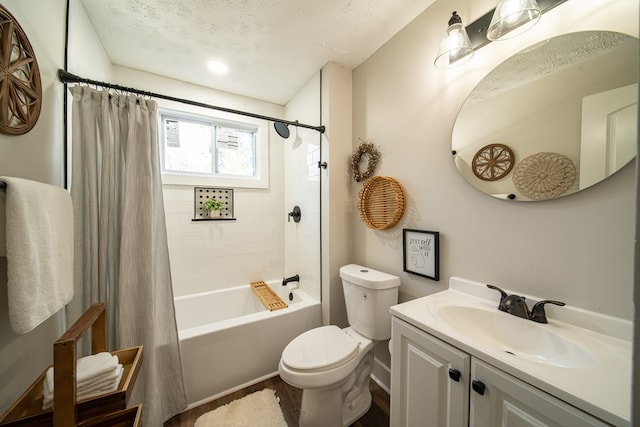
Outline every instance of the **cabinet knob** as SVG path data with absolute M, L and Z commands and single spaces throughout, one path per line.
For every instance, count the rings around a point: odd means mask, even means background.
M 473 380 L 472 383 L 472 387 L 475 392 L 481 395 L 484 395 L 485 389 L 485 384 L 480 381 L 476 380 Z
M 455 380 L 453 381 L 459 382 L 461 375 L 460 371 L 456 369 L 450 368 L 448 372 L 449 374 L 450 379 Z

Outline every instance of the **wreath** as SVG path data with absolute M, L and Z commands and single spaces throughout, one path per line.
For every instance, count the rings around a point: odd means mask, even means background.
M 362 141 L 352 156 L 352 175 L 356 182 L 361 182 L 368 179 L 373 176 L 378 161 L 380 157 L 380 153 L 373 143 L 369 141 Z M 365 172 L 360 172 L 360 164 L 364 156 L 367 158 L 367 167 Z

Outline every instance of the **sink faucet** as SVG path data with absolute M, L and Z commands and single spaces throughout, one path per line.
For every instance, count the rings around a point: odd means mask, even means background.
M 299 282 L 299 275 L 297 274 L 288 278 L 283 278 L 282 285 L 282 286 L 286 286 L 288 283 L 293 282 Z
M 516 316 L 527 319 L 529 318 L 529 310 L 525 301 L 525 297 L 520 296 L 516 295 L 509 295 L 502 301 L 503 311 Z
M 501 297 L 498 309 L 507 313 L 539 323 L 548 323 L 544 309 L 544 305 L 549 303 L 560 306 L 566 305 L 565 303 L 553 300 L 543 300 L 536 303 L 530 312 L 528 308 L 525 299 L 525 297 L 513 294 L 514 295 L 509 295 L 501 289 L 495 286 L 487 284 L 486 286 L 491 289 L 496 290 L 501 293 Z
M 542 323 L 548 323 L 545 312 L 544 305 L 548 303 L 560 306 L 564 306 L 567 305 L 563 302 L 552 300 L 544 300 L 536 303 L 533 307 L 530 314 L 529 319 L 535 322 Z

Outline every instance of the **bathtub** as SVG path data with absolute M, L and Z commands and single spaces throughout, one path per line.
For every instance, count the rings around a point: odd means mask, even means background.
M 321 304 L 300 289 L 289 290 L 289 286 L 283 287 L 280 281 L 267 282 L 289 306 L 272 312 L 265 309 L 248 285 L 174 298 L 185 388 L 189 409 L 276 375 L 279 361 L 283 349 L 293 338 L 305 331 L 321 325 Z M 291 291 L 294 300 L 288 300 Z

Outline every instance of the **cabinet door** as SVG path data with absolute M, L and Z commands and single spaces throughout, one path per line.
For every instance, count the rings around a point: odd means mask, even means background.
M 390 418 L 392 427 L 418 426 L 425 427 L 466 427 L 468 423 L 468 412 L 470 357 L 466 354 L 393 316 L 392 321 L 391 399 L 391 411 Z
M 472 357 L 471 368 L 472 389 L 471 393 L 470 416 L 469 427 L 531 427 L 606 426 L 609 425 L 572 406 L 524 382 L 477 359 Z

